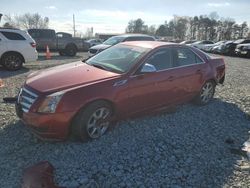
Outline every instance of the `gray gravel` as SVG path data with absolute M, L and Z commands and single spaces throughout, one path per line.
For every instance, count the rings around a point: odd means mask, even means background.
M 23 169 L 42 160 L 48 160 L 53 164 L 56 170 L 56 180 L 61 186 L 72 187 L 167 187 L 175 188 L 188 187 L 226 187 L 250 187 L 250 163 L 241 153 L 233 152 L 240 149 L 245 141 L 249 138 L 250 122 L 250 59 L 245 59 L 226 57 L 227 73 L 225 85 L 217 87 L 215 99 L 210 105 L 199 107 L 189 104 L 178 107 L 176 113 L 170 114 L 164 113 L 120 122 L 115 128 L 100 139 L 88 143 L 66 142 L 44 142 L 40 141 L 30 134 L 18 120 L 15 114 L 13 105 L 0 103 L 0 187 L 19 187 Z M 0 68 L 0 76 L 4 78 L 6 87 L 0 89 L 0 98 L 16 94 L 18 89 L 22 84 L 27 74 L 34 70 L 72 61 L 73 60 L 56 57 L 57 60 L 43 61 L 27 65 L 24 70 L 10 74 Z

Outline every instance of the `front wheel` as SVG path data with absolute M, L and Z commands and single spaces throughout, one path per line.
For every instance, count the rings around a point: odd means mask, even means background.
M 216 86 L 214 82 L 212 81 L 207 81 L 202 87 L 200 92 L 195 101 L 198 105 L 205 105 L 209 103 L 213 98 L 215 92 L 215 88 Z
M 103 101 L 96 101 L 89 105 L 78 113 L 75 118 L 72 125 L 72 133 L 74 137 L 81 140 L 82 141 L 86 141 L 89 139 L 96 139 L 102 137 L 108 129 L 111 123 L 109 120 L 112 114 L 112 109 L 110 105 L 107 102 Z

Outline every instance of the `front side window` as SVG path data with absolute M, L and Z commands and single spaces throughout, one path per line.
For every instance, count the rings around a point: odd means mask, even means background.
M 173 49 L 173 59 L 174 67 L 186 66 L 190 65 L 203 63 L 203 62 L 194 52 L 187 48 L 177 48 Z
M 26 40 L 23 36 L 17 33 L 11 32 L 7 32 L 3 31 L 1 32 L 7 39 L 12 40 Z
M 171 55 L 171 50 L 166 48 L 167 49 L 161 49 L 156 52 L 152 55 L 146 60 L 146 63 L 149 64 L 153 65 L 156 69 L 158 71 L 159 71 L 171 68 L 174 66 L 172 66 Z
M 149 49 L 135 46 L 132 46 L 119 44 L 119 45 L 114 46 L 103 51 L 94 56 L 86 61 L 87 64 L 107 70 L 113 72 L 120 73 L 124 73 L 130 70 L 131 67 L 135 65 L 140 58 L 146 53 L 150 50 Z

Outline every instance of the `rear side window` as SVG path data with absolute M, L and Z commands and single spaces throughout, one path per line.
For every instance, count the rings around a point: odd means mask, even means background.
M 140 37 L 130 37 L 124 40 L 127 41 L 153 41 L 155 40 L 151 37 L 147 37 L 141 36 L 143 37 L 138 36 Z
M 140 37 L 140 40 L 143 41 L 153 41 L 155 40 L 151 37 Z
M 28 32 L 32 37 L 33 38 L 48 38 L 48 39 L 56 37 L 55 36 L 55 35 L 54 31 L 50 30 L 29 30 Z
M 184 66 L 186 66 L 194 64 L 199 64 L 204 62 L 193 52 L 189 49 L 185 48 L 176 48 L 174 49 L 173 50 L 173 62 L 175 67 Z
M 23 36 L 17 33 L 11 32 L 7 32 L 3 31 L 1 32 L 7 39 L 12 40 L 26 40 Z

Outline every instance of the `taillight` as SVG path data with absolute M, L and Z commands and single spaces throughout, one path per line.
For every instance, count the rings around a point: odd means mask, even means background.
M 36 48 L 36 43 L 32 42 L 29 44 L 34 48 Z

